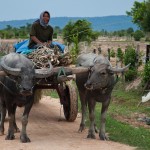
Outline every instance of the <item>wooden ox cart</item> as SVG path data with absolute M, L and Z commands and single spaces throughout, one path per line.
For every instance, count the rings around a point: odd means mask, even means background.
M 78 72 L 77 69 L 78 68 L 72 68 L 74 69 L 67 67 L 56 67 L 52 69 L 54 70 L 54 72 L 51 76 L 45 79 L 40 80 L 36 85 L 36 88 L 39 89 L 55 89 L 57 92 L 59 96 L 61 105 L 63 105 L 64 117 L 65 115 L 66 120 L 72 122 L 76 119 L 78 111 L 78 97 L 77 90 L 75 86 L 74 84 L 73 86 L 73 82 L 69 82 L 74 78 L 73 74 Z

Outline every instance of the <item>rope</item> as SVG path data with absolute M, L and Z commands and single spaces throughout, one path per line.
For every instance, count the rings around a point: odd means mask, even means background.
M 62 106 L 64 105 L 61 105 L 60 110 L 60 116 L 59 121 L 62 121 L 61 117 L 62 115 L 61 114 Z

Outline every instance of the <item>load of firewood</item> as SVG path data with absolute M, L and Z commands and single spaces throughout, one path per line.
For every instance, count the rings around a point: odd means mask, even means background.
M 46 68 L 50 67 L 49 64 L 49 60 L 53 66 L 67 66 L 71 64 L 72 62 L 72 58 L 70 53 L 68 53 L 70 52 L 62 53 L 57 46 L 54 46 L 54 48 L 49 48 L 45 46 L 41 46 L 43 47 L 40 47 L 27 55 L 27 57 L 33 61 L 34 65 L 35 63 L 36 68 Z

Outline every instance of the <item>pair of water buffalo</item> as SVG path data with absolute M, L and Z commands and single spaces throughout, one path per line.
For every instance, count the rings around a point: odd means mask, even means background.
M 6 138 L 8 140 L 14 139 L 14 132 L 18 130 L 15 120 L 15 114 L 17 106 L 25 106 L 24 112 L 22 118 L 22 127 L 20 137 L 21 142 L 31 142 L 26 132 L 26 128 L 27 126 L 29 113 L 32 107 L 34 99 L 34 93 L 36 89 L 36 84 L 40 78 L 46 78 L 54 74 L 53 73 L 58 71 L 58 68 L 53 68 L 50 62 L 50 68 L 44 69 L 35 69 L 33 63 L 23 55 L 14 53 L 10 53 L 2 58 L 0 62 L 0 110 L 1 114 L 0 129 L 0 134 L 4 134 L 4 121 L 6 113 L 6 108 L 8 111 L 9 121 L 9 125 L 8 132 Z M 85 119 L 86 107 L 88 103 L 90 123 L 89 133 L 88 134 L 88 138 L 95 138 L 95 132 L 94 109 L 97 102 L 102 102 L 101 121 L 101 125 L 99 135 L 100 139 L 104 140 L 107 139 L 105 132 L 105 126 L 106 114 L 110 101 L 111 95 L 115 82 L 114 73 L 123 72 L 129 67 L 119 68 L 112 68 L 110 63 L 106 58 L 101 55 L 97 56 L 96 54 L 91 53 L 87 54 L 83 54 L 78 57 L 77 62 L 78 67 L 74 68 L 68 68 L 71 72 L 76 74 L 76 82 L 78 89 L 81 101 L 82 107 L 82 117 L 80 126 L 79 131 L 84 130 L 85 126 Z

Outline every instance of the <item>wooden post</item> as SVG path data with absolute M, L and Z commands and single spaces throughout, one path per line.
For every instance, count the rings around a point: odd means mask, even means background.
M 108 59 L 110 62 L 110 48 L 108 48 Z
M 150 45 L 147 45 L 146 50 L 146 64 L 150 59 Z
M 0 48 L 2 44 L 1 36 L 0 39 Z
M 138 43 L 136 50 L 136 66 L 138 69 L 139 61 L 139 57 L 140 45 Z

